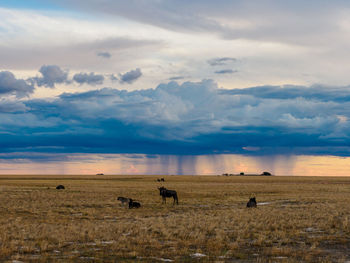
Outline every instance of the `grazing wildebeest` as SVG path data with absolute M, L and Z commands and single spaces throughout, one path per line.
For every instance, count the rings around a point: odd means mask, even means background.
M 161 182 L 161 181 L 158 177 L 157 182 Z
M 128 198 L 122 197 L 118 197 L 117 200 L 121 201 L 121 203 L 123 206 L 129 203 L 130 199 Z
M 174 205 L 176 201 L 177 206 L 178 204 L 178 199 L 177 192 L 174 190 L 169 190 L 164 187 L 158 187 L 158 188 L 160 192 L 161 197 L 162 195 L 162 202 L 165 203 L 166 203 L 166 198 L 169 197 L 173 197 L 174 203 L 173 201 L 173 205 Z
M 61 189 L 65 189 L 66 188 L 62 185 L 58 185 L 56 188 L 56 189 L 61 190 Z
M 133 208 L 137 208 L 141 207 L 141 204 L 139 202 L 133 201 L 130 197 L 129 202 L 129 209 Z
M 161 182 L 165 182 L 165 179 L 163 178 L 160 179 Z
M 254 197 L 250 198 L 250 199 L 247 203 L 247 207 L 257 207 L 257 204 L 256 199 L 257 198 Z

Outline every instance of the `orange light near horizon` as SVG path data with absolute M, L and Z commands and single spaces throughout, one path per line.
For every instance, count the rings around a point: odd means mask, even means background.
M 150 159 L 145 155 L 140 154 L 131 156 L 118 154 L 112 155 L 87 155 L 75 156 L 73 161 L 39 163 L 29 162 L 8 162 L 2 161 L 0 173 L 3 174 L 94 174 L 98 173 L 111 174 L 194 174 L 213 175 L 225 173 L 232 173 L 259 174 L 264 171 L 268 171 L 275 175 L 321 176 L 350 176 L 350 157 L 318 156 L 265 156 L 261 157 L 225 154 L 219 155 L 183 156 L 164 155 L 154 156 Z

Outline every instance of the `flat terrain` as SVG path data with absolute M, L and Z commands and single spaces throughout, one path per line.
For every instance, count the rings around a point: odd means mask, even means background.
M 164 176 L 165 182 L 159 183 L 156 176 L 2 176 L 0 178 L 0 262 L 194 262 L 345 262 L 350 260 L 350 177 L 313 177 L 175 176 Z M 163 206 L 157 187 L 163 185 L 170 189 L 177 190 L 180 204 L 173 207 L 171 198 Z M 138 209 L 126 209 L 116 200 L 118 196 L 130 197 L 141 202 L 142 207 Z M 258 208 L 245 208 L 250 195 L 255 195 L 258 202 Z M 57 184 L 64 184 L 66 190 L 55 190 Z

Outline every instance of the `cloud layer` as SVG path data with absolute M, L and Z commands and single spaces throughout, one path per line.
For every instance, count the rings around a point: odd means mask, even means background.
M 1 129 L 0 144 L 3 152 L 20 152 L 33 151 L 37 152 L 88 153 L 133 153 L 156 154 L 201 154 L 234 153 L 256 155 L 283 154 L 330 154 L 342 156 L 350 156 L 349 120 L 350 116 L 350 91 L 349 87 L 335 88 L 316 86 L 309 87 L 299 86 L 268 86 L 234 90 L 224 90 L 217 87 L 216 83 L 210 80 L 204 80 L 200 82 L 186 82 L 180 85 L 175 82 L 160 85 L 155 89 L 128 91 L 107 88 L 79 93 L 65 93 L 54 100 L 30 99 L 17 104 L 4 101 L 0 104 Z

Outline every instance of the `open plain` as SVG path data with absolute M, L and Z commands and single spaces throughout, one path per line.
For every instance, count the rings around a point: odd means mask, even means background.
M 84 176 L 80 175 L 62 176 L 23 176 L 1 175 L 0 180 L 0 262 L 7 262 L 345 262 L 350 260 L 350 177 L 310 177 L 214 176 L 163 176 L 166 182 L 157 182 L 158 176 L 108 176 L 104 175 Z M 172 199 L 167 199 L 167 203 L 163 205 L 157 187 L 162 186 L 178 191 L 179 205 L 173 206 Z M 121 205 L 117 200 L 118 196 L 130 197 L 142 204 L 141 208 L 129 209 Z M 250 196 L 257 196 L 258 208 L 246 208 L 246 204 Z M 65 185 L 64 191 L 54 189 L 59 184 Z

